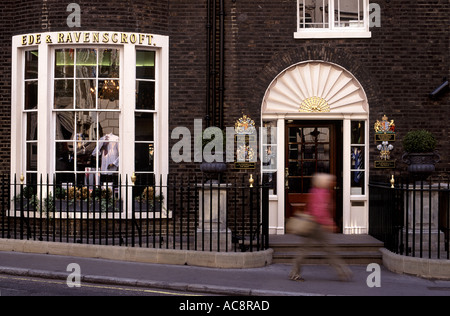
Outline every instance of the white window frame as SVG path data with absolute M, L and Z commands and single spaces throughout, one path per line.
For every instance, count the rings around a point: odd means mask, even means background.
M 135 153 L 134 149 L 135 139 L 135 125 L 123 122 L 134 122 L 135 108 L 136 68 L 136 50 L 152 50 L 156 52 L 156 62 L 155 112 L 155 167 L 154 172 L 157 177 L 167 174 L 169 169 L 169 131 L 168 127 L 169 107 L 169 40 L 167 36 L 133 33 L 101 32 L 82 32 L 81 36 L 74 36 L 75 32 L 52 32 L 46 33 L 17 35 L 13 37 L 12 66 L 11 131 L 11 175 L 19 177 L 26 174 L 26 122 L 23 105 L 24 101 L 24 59 L 26 50 L 39 50 L 38 72 L 38 152 L 37 171 L 38 177 L 43 174 L 43 180 L 46 181 L 46 175 L 53 175 L 55 171 L 54 119 L 53 102 L 54 66 L 54 50 L 60 48 L 114 47 L 121 50 L 121 60 L 120 127 L 120 162 L 119 171 L 124 182 L 127 175 L 129 183 L 134 170 Z M 100 42 L 93 42 L 93 33 L 99 34 Z M 66 38 L 71 34 L 73 41 L 63 42 L 59 38 Z M 105 34 L 109 34 L 108 41 L 103 41 Z M 81 39 L 75 43 L 75 38 Z
M 339 38 L 371 38 L 371 33 L 369 29 L 369 0 L 363 0 L 365 9 L 364 12 L 364 27 L 337 27 L 333 12 L 335 12 L 335 0 L 327 0 L 329 9 L 328 16 L 328 28 L 300 28 L 302 18 L 300 15 L 300 6 L 303 2 L 303 0 L 297 0 L 297 30 L 294 34 L 294 39 L 316 39 Z

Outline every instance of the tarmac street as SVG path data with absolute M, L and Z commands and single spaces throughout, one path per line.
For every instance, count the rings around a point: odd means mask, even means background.
M 376 265 L 355 265 L 349 266 L 354 276 L 349 282 L 340 282 L 333 269 L 326 265 L 306 265 L 303 270 L 303 276 L 306 282 L 297 282 L 289 280 L 290 264 L 274 264 L 262 268 L 248 269 L 221 269 L 186 266 L 151 264 L 51 255 L 33 254 L 14 252 L 0 252 L 0 276 L 42 277 L 48 279 L 62 280 L 68 283 L 76 281 L 76 272 L 81 274 L 79 279 L 81 283 L 117 285 L 135 287 L 144 287 L 184 292 L 239 296 L 360 296 L 450 296 L 450 281 L 427 280 L 411 276 L 392 273 L 382 266 Z M 78 271 L 73 267 L 79 267 Z

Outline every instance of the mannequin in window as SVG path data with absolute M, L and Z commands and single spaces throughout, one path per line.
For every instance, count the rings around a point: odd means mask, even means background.
M 97 146 L 92 153 L 93 156 L 99 156 L 101 153 L 101 168 L 102 174 L 107 175 L 112 175 L 112 172 L 117 171 L 119 166 L 119 137 L 111 133 L 100 138 Z

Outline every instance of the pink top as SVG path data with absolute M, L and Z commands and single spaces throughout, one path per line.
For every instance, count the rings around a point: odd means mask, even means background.
M 310 192 L 311 194 L 308 199 L 307 207 L 306 209 L 306 213 L 311 215 L 315 217 L 316 221 L 320 224 L 326 226 L 333 226 L 334 224 L 333 220 L 331 217 L 330 211 L 331 197 L 330 193 L 328 189 L 318 188 L 312 188 Z

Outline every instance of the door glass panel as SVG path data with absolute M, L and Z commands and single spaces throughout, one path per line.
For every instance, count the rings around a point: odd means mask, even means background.
M 318 144 L 317 147 L 317 156 L 319 160 L 329 160 L 330 156 L 330 145 L 328 144 Z
M 317 142 L 322 143 L 327 143 L 330 141 L 329 128 L 318 128 L 317 131 L 314 132 L 317 137 Z
M 327 173 L 331 173 L 331 162 L 330 164 L 331 154 L 330 128 L 321 126 L 310 126 L 304 127 L 294 126 L 288 128 L 288 171 L 289 193 L 308 193 L 311 187 L 311 180 L 313 175 L 318 172 Z
M 307 176 L 313 176 L 316 171 L 316 162 L 314 161 L 307 161 L 303 162 L 303 172 L 302 176 L 306 177 Z
M 289 174 L 291 177 L 300 176 L 301 176 L 301 168 L 298 162 L 294 161 L 296 162 L 289 162 Z
M 298 178 L 291 178 L 290 176 L 289 181 L 289 192 L 292 193 L 302 193 L 302 179 L 297 177 Z
M 301 145 L 293 144 L 295 145 L 290 144 L 289 147 L 289 159 L 291 159 L 300 160 L 300 156 L 302 152 L 301 147 Z
M 320 173 L 329 173 L 331 169 L 330 168 L 330 161 L 319 161 L 317 165 L 317 172 Z
M 303 131 L 303 139 L 302 137 L 303 142 L 308 143 L 314 143 L 315 141 L 315 137 L 313 136 L 314 132 L 314 128 L 304 128 Z
M 304 160 L 309 159 L 316 159 L 316 145 L 314 144 L 307 144 L 309 145 L 304 145 L 304 151 L 302 156 Z

